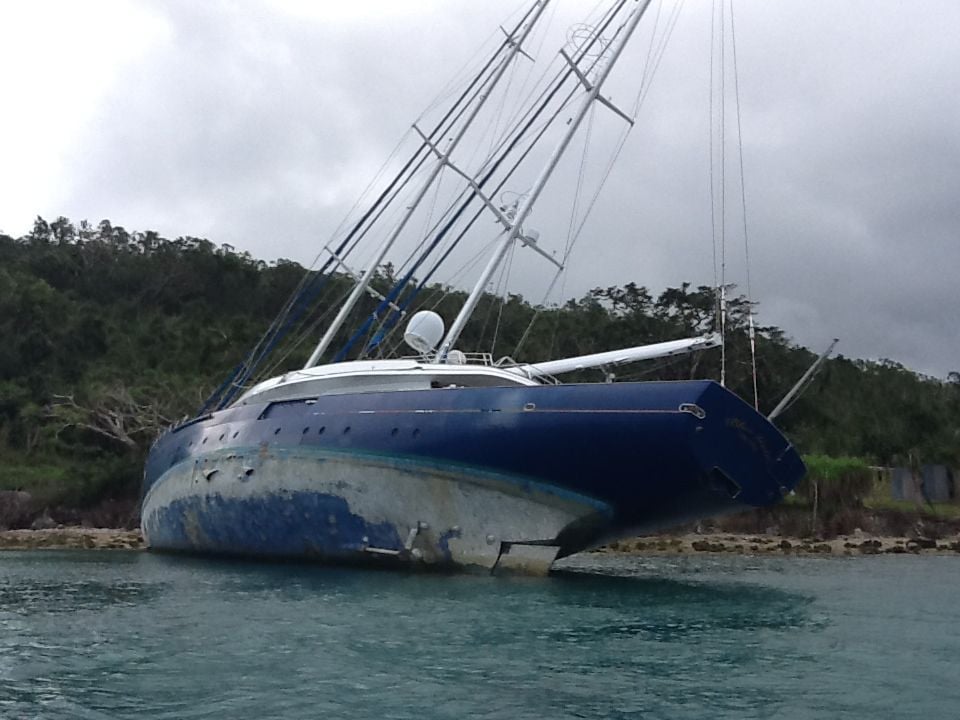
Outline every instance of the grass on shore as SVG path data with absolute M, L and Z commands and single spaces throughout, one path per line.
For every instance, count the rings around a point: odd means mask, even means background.
M 40 458 L 7 452 L 0 455 L 0 490 L 21 490 L 30 494 L 34 505 L 59 505 L 76 508 L 88 507 L 108 498 L 128 497 L 135 494 L 139 488 L 139 475 L 142 469 L 140 461 L 132 457 L 114 457 L 108 456 L 79 459 L 70 459 L 54 457 Z
M 44 498 L 55 497 L 61 494 L 68 477 L 68 468 L 63 465 L 58 465 L 34 461 L 26 462 L 21 458 L 5 456 L 0 459 L 0 490 L 23 490 L 38 498 Z

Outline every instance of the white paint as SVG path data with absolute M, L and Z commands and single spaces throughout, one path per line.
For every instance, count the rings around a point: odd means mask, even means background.
M 267 380 L 253 387 L 237 401 L 238 405 L 260 402 L 338 394 L 429 389 L 433 383 L 445 387 L 453 385 L 463 387 L 518 386 L 537 386 L 538 382 L 515 374 L 504 368 L 480 365 L 469 366 L 427 363 L 414 360 L 378 360 L 374 361 L 352 361 L 318 366 L 288 373 Z

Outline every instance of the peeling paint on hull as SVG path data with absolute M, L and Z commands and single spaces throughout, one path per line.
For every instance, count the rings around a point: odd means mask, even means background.
M 248 448 L 210 454 L 172 467 L 143 500 L 143 532 L 148 545 L 169 550 L 267 557 L 308 557 L 337 561 L 377 561 L 427 567 L 494 568 L 503 551 L 522 544 L 549 546 L 565 527 L 577 522 L 608 523 L 611 510 L 602 503 L 534 483 L 478 472 L 471 474 L 401 461 L 311 450 Z

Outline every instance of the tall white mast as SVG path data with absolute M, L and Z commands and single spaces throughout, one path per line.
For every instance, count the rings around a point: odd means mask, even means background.
M 650 0 L 639 0 L 639 5 L 629 18 L 619 41 L 614 48 L 608 62 L 601 69 L 592 85 L 570 58 L 563 52 L 564 56 L 583 85 L 588 89 L 588 93 L 559 143 L 528 194 L 516 211 L 512 226 L 503 236 L 473 289 L 450 328 L 437 354 L 437 361 L 443 362 L 459 336 L 496 270 L 512 244 L 521 236 L 523 223 L 532 210 L 534 205 L 594 101 L 598 99 L 617 113 L 632 122 L 626 115 L 617 109 L 605 98 L 599 94 L 604 83 L 650 3 Z
M 431 171 L 397 226 L 381 246 L 375 256 L 359 278 L 351 293 L 328 328 L 303 368 L 313 367 L 329 346 L 335 335 L 366 290 L 377 268 L 403 230 L 441 171 L 448 164 L 442 156 Z M 518 54 L 523 54 L 522 45 L 536 24 L 550 0 L 537 0 L 534 15 L 523 29 L 518 39 L 508 38 L 510 48 L 506 56 L 492 76 L 487 89 L 476 105 L 467 116 L 459 130 L 447 146 L 445 155 L 449 156 L 460 142 L 497 84 Z

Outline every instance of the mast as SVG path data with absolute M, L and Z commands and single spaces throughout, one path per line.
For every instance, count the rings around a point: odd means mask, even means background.
M 522 238 L 522 226 L 594 101 L 598 99 L 609 108 L 632 123 L 631 119 L 600 94 L 601 88 L 617 61 L 649 4 L 651 0 L 639 0 L 639 5 L 628 20 L 622 36 L 606 64 L 601 70 L 592 85 L 579 69 L 574 61 L 562 51 L 560 51 L 588 92 L 562 138 L 525 199 L 518 207 L 512 221 L 512 226 L 503 232 L 502 237 L 481 275 L 446 335 L 436 356 L 437 362 L 444 362 L 448 353 L 456 342 L 485 289 L 506 254 L 515 241 Z
M 368 287 L 378 266 L 401 233 L 440 173 L 448 165 L 442 157 L 435 165 L 398 224 L 378 250 L 375 256 L 361 274 L 351 293 L 317 345 L 304 367 L 306 369 L 313 367 L 332 342 L 333 338 Z M 519 38 L 514 40 L 512 33 L 507 39 L 509 52 L 491 77 L 488 88 L 474 108 L 467 116 L 459 130 L 451 140 L 445 151 L 447 158 L 451 154 L 472 124 L 494 89 L 518 54 L 525 54 L 521 47 L 551 0 L 536 0 L 533 16 L 523 29 Z

